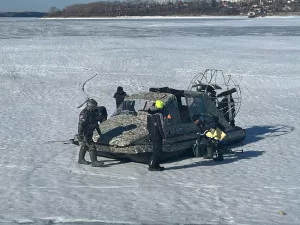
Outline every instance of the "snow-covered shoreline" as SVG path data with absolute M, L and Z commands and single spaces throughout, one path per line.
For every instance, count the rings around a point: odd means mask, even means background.
M 211 19 L 228 19 L 230 18 L 235 19 L 233 18 L 240 19 L 248 19 L 248 17 L 245 13 L 245 15 L 233 16 L 214 16 L 210 15 L 194 16 L 128 16 L 108 17 L 46 17 L 40 18 L 38 19 L 47 20 L 107 20 L 132 19 L 154 19 L 152 20 L 161 19 Z M 300 15 L 296 14 L 284 14 L 280 15 L 275 15 L 263 17 L 258 17 L 253 19 L 273 18 L 275 19 L 280 18 L 296 18 L 300 17 Z
M 70 20 L 74 19 L 79 20 L 98 20 L 117 19 L 115 20 L 122 19 L 165 19 L 191 19 L 210 18 L 237 18 L 242 17 L 240 18 L 248 17 L 246 16 L 203 16 L 121 16 L 119 17 L 47 17 L 41 18 L 39 19 L 52 20 Z

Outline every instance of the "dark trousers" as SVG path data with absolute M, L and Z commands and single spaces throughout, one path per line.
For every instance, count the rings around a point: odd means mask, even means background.
M 199 153 L 198 158 L 199 156 L 201 157 L 206 154 L 207 154 L 207 144 L 208 146 L 207 140 L 203 135 L 199 134 L 197 134 L 197 139 L 198 155 Z
M 162 140 L 155 140 L 157 141 L 152 141 L 153 148 L 153 152 L 150 158 L 149 166 L 151 167 L 155 167 L 159 166 L 160 162 L 160 156 L 162 152 Z
M 92 135 L 85 135 L 84 137 L 84 141 L 82 142 L 81 147 L 82 148 L 87 151 L 96 151 L 97 149 L 95 144 L 93 140 L 92 139 Z

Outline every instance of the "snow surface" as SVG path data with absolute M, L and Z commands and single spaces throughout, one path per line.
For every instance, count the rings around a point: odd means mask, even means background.
M 234 17 L 216 18 L 154 19 L 72 20 L 0 19 L 0 127 L 0 223 L 49 224 L 53 223 L 72 224 L 190 224 L 300 224 L 299 122 L 300 112 L 299 92 L 300 82 L 300 17 L 258 18 Z M 85 80 L 97 73 L 97 77 L 86 85 L 86 90 L 101 104 L 106 106 L 110 115 L 114 111 L 115 103 L 112 95 L 120 84 L 128 94 L 146 91 L 150 87 L 165 86 L 186 89 L 191 79 L 206 68 L 223 69 L 225 73 L 234 75 L 240 82 L 243 97 L 241 110 L 236 119 L 237 125 L 247 128 L 247 139 L 235 150 L 244 149 L 244 154 L 228 157 L 222 163 L 196 158 L 185 159 L 164 164 L 167 169 L 160 173 L 148 172 L 146 164 L 126 163 L 99 157 L 108 167 L 96 168 L 77 164 L 79 147 L 57 143 L 45 143 L 50 140 L 69 140 L 77 130 L 78 116 L 80 109 L 75 108 L 85 100 L 80 87 Z M 287 213 L 281 216 L 280 211 Z

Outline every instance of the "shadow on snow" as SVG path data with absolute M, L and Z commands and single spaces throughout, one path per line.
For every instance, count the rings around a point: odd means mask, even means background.
M 137 128 L 137 125 L 133 124 L 125 126 L 119 126 L 110 130 L 109 131 L 105 133 L 105 137 L 109 138 L 110 140 L 113 137 L 122 135 L 122 133 L 126 132 L 124 131 L 129 131 L 134 129 Z
M 178 166 L 172 166 L 164 169 L 167 170 L 175 170 L 180 169 L 191 168 L 201 166 L 214 166 L 231 163 L 239 160 L 248 159 L 254 158 L 259 156 L 263 154 L 265 152 L 263 151 L 245 151 L 247 152 L 239 153 L 235 153 L 235 155 L 224 155 L 224 160 L 220 162 L 212 161 L 214 160 L 209 160 L 194 162 L 190 164 Z
M 292 126 L 288 125 L 266 125 L 264 126 L 254 126 L 246 129 L 246 137 L 242 144 L 244 145 L 247 144 L 260 141 L 261 140 L 267 138 L 272 138 L 282 136 L 290 133 L 296 129 Z

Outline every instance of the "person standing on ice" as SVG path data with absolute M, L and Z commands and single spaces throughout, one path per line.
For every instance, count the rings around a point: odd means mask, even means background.
M 163 171 L 164 169 L 165 168 L 160 166 L 160 156 L 162 152 L 162 143 L 165 138 L 166 140 L 166 136 L 163 128 L 163 117 L 162 110 L 164 106 L 164 103 L 160 100 L 156 100 L 155 105 L 151 107 L 148 111 L 147 122 L 147 127 L 149 134 L 149 139 L 152 143 L 153 148 L 153 152 L 150 158 L 148 171 Z
M 94 167 L 99 167 L 103 166 L 103 162 L 98 161 L 97 158 L 97 149 L 94 142 L 92 138 L 94 130 L 96 129 L 99 135 L 101 135 L 101 133 L 98 122 L 99 120 L 101 123 L 101 117 L 98 111 L 98 106 L 97 102 L 93 99 L 88 99 L 86 106 L 80 113 L 79 117 L 78 130 L 78 141 L 82 143 L 80 148 L 79 155 L 78 163 L 86 165 L 91 164 L 93 168 Z M 85 157 L 86 151 L 89 151 L 91 162 L 86 161 L 84 157 Z M 102 116 L 102 121 L 106 120 L 107 116 L 103 115 Z
M 115 92 L 114 97 L 116 100 L 116 108 L 118 108 L 124 100 L 124 99 L 127 95 L 126 92 L 123 91 L 123 87 L 119 86 L 117 89 L 116 94 Z

